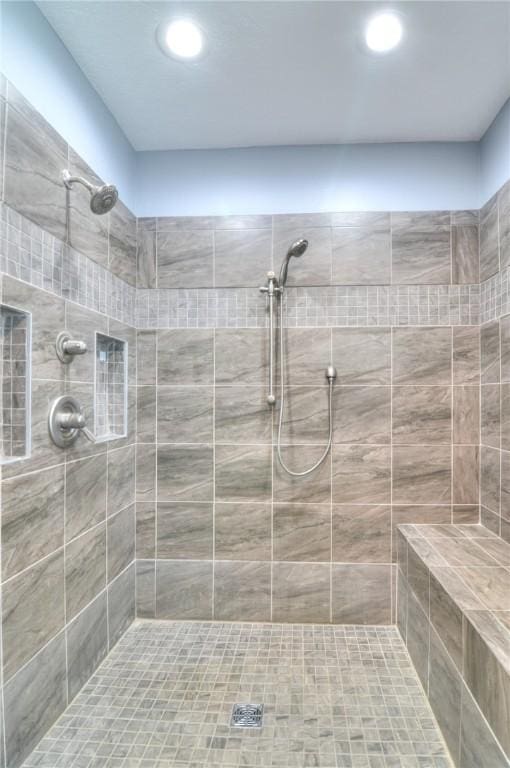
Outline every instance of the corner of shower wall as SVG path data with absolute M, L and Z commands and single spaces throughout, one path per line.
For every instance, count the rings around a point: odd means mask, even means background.
M 481 518 L 484 525 L 506 541 L 510 543 L 510 299 L 509 288 L 510 266 L 510 180 L 481 208 L 480 235 L 481 296 L 483 310 L 481 317 Z
M 60 177 L 64 168 L 98 181 L 98 177 L 9 82 L 0 76 L 0 276 L 2 305 L 28 314 L 32 319 L 30 449 L 24 456 L 1 464 L 2 526 L 1 570 L 2 640 L 1 676 L 3 709 L 0 766 L 18 767 L 135 619 L 135 529 L 136 357 L 135 306 L 136 262 L 136 219 L 120 201 L 108 216 L 94 216 L 89 209 L 88 192 L 77 187 L 67 196 Z M 127 357 L 123 373 L 112 356 L 104 402 L 115 403 L 114 411 L 105 412 L 109 439 L 92 444 L 82 437 L 66 450 L 56 447 L 49 438 L 47 424 L 50 401 L 66 392 L 80 400 L 90 427 L 95 425 L 96 368 L 94 358 L 97 337 L 124 340 Z M 55 339 L 62 330 L 85 342 L 89 351 L 65 365 L 56 357 Z M 3 391 L 2 429 L 6 438 L 9 418 L 17 419 L 20 414 L 6 408 L 16 388 L 16 404 L 21 404 L 21 391 L 13 386 L 12 392 Z M 13 361 L 4 353 L 3 372 L 14 373 Z M 116 396 L 120 377 L 128 411 Z

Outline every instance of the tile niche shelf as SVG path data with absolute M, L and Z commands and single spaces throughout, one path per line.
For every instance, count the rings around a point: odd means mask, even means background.
M 1 392 L 2 404 L 0 428 L 0 462 L 4 464 L 25 458 L 30 454 L 30 406 L 31 378 L 30 371 L 31 349 L 31 314 L 2 304 L 0 308 L 1 328 Z
M 127 432 L 127 342 L 96 332 L 95 357 L 95 431 L 96 439 L 104 441 L 125 437 Z

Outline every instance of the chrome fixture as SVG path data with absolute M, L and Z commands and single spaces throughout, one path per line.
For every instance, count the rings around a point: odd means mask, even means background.
M 299 257 L 304 254 L 308 247 L 308 240 L 301 238 L 294 242 L 289 248 L 280 269 L 279 280 L 279 285 L 283 288 L 285 287 L 287 280 L 288 268 L 289 262 L 292 257 Z
M 95 443 L 96 439 L 92 432 L 86 427 L 86 419 L 83 413 L 81 404 L 73 397 L 69 395 L 63 395 L 55 399 L 51 404 L 48 419 L 48 425 L 49 433 L 53 441 L 58 447 L 65 448 L 73 444 L 81 432 L 90 442 Z
M 264 705 L 248 704 L 235 704 L 233 708 L 230 723 L 231 727 L 244 728 L 261 728 L 263 723 L 263 717 Z
M 68 332 L 62 331 L 58 336 L 55 345 L 57 355 L 60 361 L 68 365 L 73 360 L 76 355 L 84 355 L 87 351 L 87 346 L 85 342 L 73 339 Z
M 308 475 L 320 466 L 328 455 L 331 448 L 333 429 L 333 410 L 332 395 L 334 382 L 337 376 L 336 368 L 331 364 L 326 367 L 325 375 L 329 385 L 328 402 L 328 418 L 329 422 L 327 446 L 318 460 L 306 470 L 298 472 L 292 470 L 285 464 L 281 452 L 281 438 L 285 400 L 285 345 L 284 322 L 284 291 L 287 280 L 289 262 L 292 257 L 299 257 L 304 254 L 308 246 L 308 240 L 301 238 L 293 243 L 288 250 L 280 268 L 279 279 L 277 280 L 274 272 L 268 272 L 267 276 L 268 284 L 258 289 L 262 292 L 267 294 L 269 313 L 269 391 L 267 397 L 268 404 L 274 407 L 276 400 L 273 389 L 274 374 L 273 370 L 275 341 L 274 326 L 274 304 L 275 296 L 279 301 L 279 322 L 280 344 L 279 354 L 280 370 L 280 401 L 278 422 L 277 453 L 280 465 L 291 476 L 299 477 Z
M 261 286 L 258 290 L 262 293 L 266 293 L 268 298 L 269 316 L 269 336 L 270 340 L 269 347 L 269 379 L 267 401 L 269 405 L 274 406 L 276 399 L 273 389 L 274 381 L 274 376 L 273 372 L 274 368 L 274 301 L 275 295 L 281 292 L 279 285 L 274 272 L 271 271 L 267 273 L 267 286 Z
M 274 313 L 274 300 L 275 296 L 281 297 L 287 280 L 288 266 L 289 262 L 292 257 L 298 257 L 305 253 L 308 246 L 308 241 L 303 238 L 294 242 L 289 248 L 285 258 L 281 266 L 278 281 L 276 278 L 275 273 L 271 271 L 267 273 L 267 286 L 260 287 L 260 292 L 267 294 L 269 311 L 269 334 L 270 338 L 269 349 L 269 391 L 267 397 L 268 404 L 272 406 L 276 403 L 276 398 L 273 391 L 274 377 Z
M 109 212 L 115 205 L 118 199 L 118 192 L 116 187 L 110 184 L 97 186 L 92 184 L 85 179 L 81 177 L 71 175 L 68 170 L 63 170 L 62 175 L 63 183 L 68 190 L 71 190 L 74 183 L 78 183 L 84 186 L 89 192 L 91 196 L 90 203 L 90 207 L 92 212 L 98 215 L 103 215 Z

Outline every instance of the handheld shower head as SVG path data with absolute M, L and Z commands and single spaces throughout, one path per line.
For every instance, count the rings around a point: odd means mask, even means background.
M 308 248 L 308 240 L 304 238 L 300 238 L 292 244 L 289 248 L 287 252 L 287 257 L 289 258 L 293 256 L 298 257 L 302 256 Z
M 280 287 L 284 287 L 287 281 L 288 266 L 289 262 L 292 257 L 299 257 L 304 254 L 308 247 L 308 240 L 301 238 L 292 243 L 288 250 L 280 269 L 279 282 Z
M 74 183 L 79 183 L 86 187 L 90 194 L 90 208 L 93 213 L 99 215 L 103 215 L 109 212 L 115 205 L 118 199 L 118 193 L 117 188 L 113 185 L 104 185 L 96 186 L 81 177 L 75 177 L 71 176 L 68 170 L 64 170 L 62 176 L 63 182 L 67 189 L 71 190 Z

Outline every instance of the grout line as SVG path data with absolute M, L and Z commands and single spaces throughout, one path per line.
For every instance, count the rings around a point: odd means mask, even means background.
M 454 475 L 455 466 L 454 459 L 455 450 L 454 445 L 454 422 L 455 418 L 454 405 L 454 370 L 453 347 L 453 328 L 450 328 L 450 366 L 451 370 L 450 375 L 450 451 L 450 502 L 451 506 L 450 513 L 450 522 L 454 524 L 454 506 L 455 502 L 454 491 L 455 490 Z
M 330 497 L 329 501 L 330 507 L 330 623 L 333 624 L 333 616 L 334 612 L 333 607 L 333 539 L 334 531 L 333 508 L 333 465 L 334 443 L 334 434 L 333 438 L 328 457 L 330 470 L 329 472 L 330 486 Z M 329 329 L 329 342 L 330 364 L 334 366 L 335 364 L 333 350 L 333 328 Z M 331 405 L 332 409 L 331 417 L 332 421 L 332 429 L 334 433 L 334 413 L 333 409 L 334 401 L 334 395 L 332 392 L 332 401 Z
M 157 618 L 157 566 L 158 544 L 158 499 L 159 495 L 158 490 L 158 479 L 159 475 L 158 466 L 159 434 L 159 415 L 158 411 L 159 407 L 158 393 L 159 381 L 159 333 L 156 331 L 154 340 L 155 344 L 155 359 L 154 363 L 155 373 L 155 404 L 156 410 L 155 433 L 154 455 L 153 459 L 154 463 L 153 469 L 154 475 L 154 489 L 153 493 L 154 497 L 154 617 Z
M 0 622 L 0 692 L 2 709 L 0 721 L 2 726 L 2 730 L 0 747 L 5 766 L 7 766 L 6 735 L 6 728 L 4 684 L 4 656 L 3 617 L 3 584 L 0 587 L 0 616 L 2 619 Z M 3 562 L 3 526 L 0 525 L 0 576 L 2 572 Z M 2 468 L 0 465 L 0 511 L 2 508 Z
M 213 497 L 212 510 L 213 517 L 212 524 L 212 582 L 211 586 L 212 592 L 211 611 L 212 619 L 215 618 L 215 607 L 216 556 L 215 536 L 216 528 L 216 331 L 213 329 L 212 336 L 213 370 L 212 395 L 212 493 Z M 215 266 L 215 235 L 213 241 L 213 263 Z
M 70 688 L 69 669 L 68 636 L 67 627 L 68 623 L 67 610 L 67 537 L 66 538 L 67 529 L 67 450 L 64 450 L 64 454 L 63 475 L 64 479 L 63 520 L 63 568 L 64 572 L 63 577 L 64 638 L 65 652 L 66 697 L 66 706 L 69 705 L 69 686 Z M 64 304 L 64 323 L 66 330 L 68 327 L 68 308 Z M 67 381 L 69 376 L 69 372 L 66 367 L 64 370 L 64 389 L 67 390 Z

